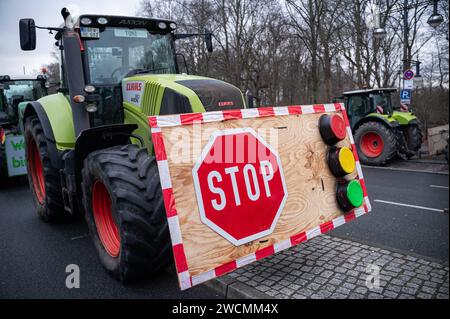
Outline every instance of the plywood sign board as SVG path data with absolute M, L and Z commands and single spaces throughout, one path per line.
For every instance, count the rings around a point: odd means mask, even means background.
M 156 157 L 158 165 L 176 266 L 181 289 L 186 289 L 298 244 L 330 230 L 370 211 L 370 205 L 348 120 L 343 104 L 335 104 L 277 107 L 149 117 Z M 346 146 L 352 149 L 356 162 L 356 170 L 344 179 L 359 179 L 364 193 L 364 204 L 345 215 L 339 208 L 336 199 L 337 179 L 332 175 L 326 160 L 327 145 L 322 140 L 318 127 L 319 117 L 325 113 L 335 113 L 342 117 L 346 123 L 347 135 L 337 146 Z

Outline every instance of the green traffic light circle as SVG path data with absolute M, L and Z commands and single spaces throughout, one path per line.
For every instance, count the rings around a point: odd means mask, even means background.
M 364 196 L 362 188 L 358 180 L 353 180 L 348 183 L 347 188 L 347 197 L 350 203 L 355 207 L 359 207 L 362 205 Z

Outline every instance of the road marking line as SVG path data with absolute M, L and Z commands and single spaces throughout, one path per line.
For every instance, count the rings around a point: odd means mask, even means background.
M 85 235 L 75 236 L 77 237 L 72 237 L 71 240 L 76 240 L 88 237 L 90 235 L 88 234 L 83 234 Z
M 390 167 L 370 166 L 366 165 L 362 165 L 363 168 L 366 169 L 374 169 L 387 170 L 396 171 L 407 172 L 424 173 L 442 175 L 449 175 L 449 172 L 439 171 L 420 170 L 414 169 L 400 168 Z
M 445 189 L 449 189 L 449 187 L 447 186 L 434 185 L 430 185 L 431 188 L 436 188 Z
M 426 207 L 414 205 L 407 204 L 395 202 L 381 200 L 377 199 L 373 200 L 376 202 L 377 202 L 394 205 L 408 207 L 420 209 L 425 210 L 441 212 L 445 212 L 444 211 L 443 209 L 439 209 Z

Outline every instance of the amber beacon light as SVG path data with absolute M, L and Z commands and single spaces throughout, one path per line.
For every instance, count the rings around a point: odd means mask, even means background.
M 350 148 L 346 147 L 330 147 L 327 153 L 327 159 L 329 167 L 331 171 L 335 177 L 340 178 L 345 176 L 354 172 L 356 165 L 355 159 L 352 152 Z

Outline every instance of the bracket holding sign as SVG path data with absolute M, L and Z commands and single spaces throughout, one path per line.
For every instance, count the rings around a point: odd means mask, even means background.
M 176 267 L 181 289 L 186 289 L 308 240 L 367 213 L 371 208 L 347 116 L 342 103 L 248 109 L 149 117 L 155 154 L 157 160 Z M 326 155 L 329 148 L 325 143 L 319 131 L 319 120 L 324 113 L 335 114 L 344 120 L 343 137 L 335 146 L 344 149 L 348 148 L 356 160 L 355 169 L 349 174 L 338 180 L 329 168 Z M 341 181 L 359 181 L 363 192 L 360 206 L 344 213 L 337 204 L 337 189 Z

